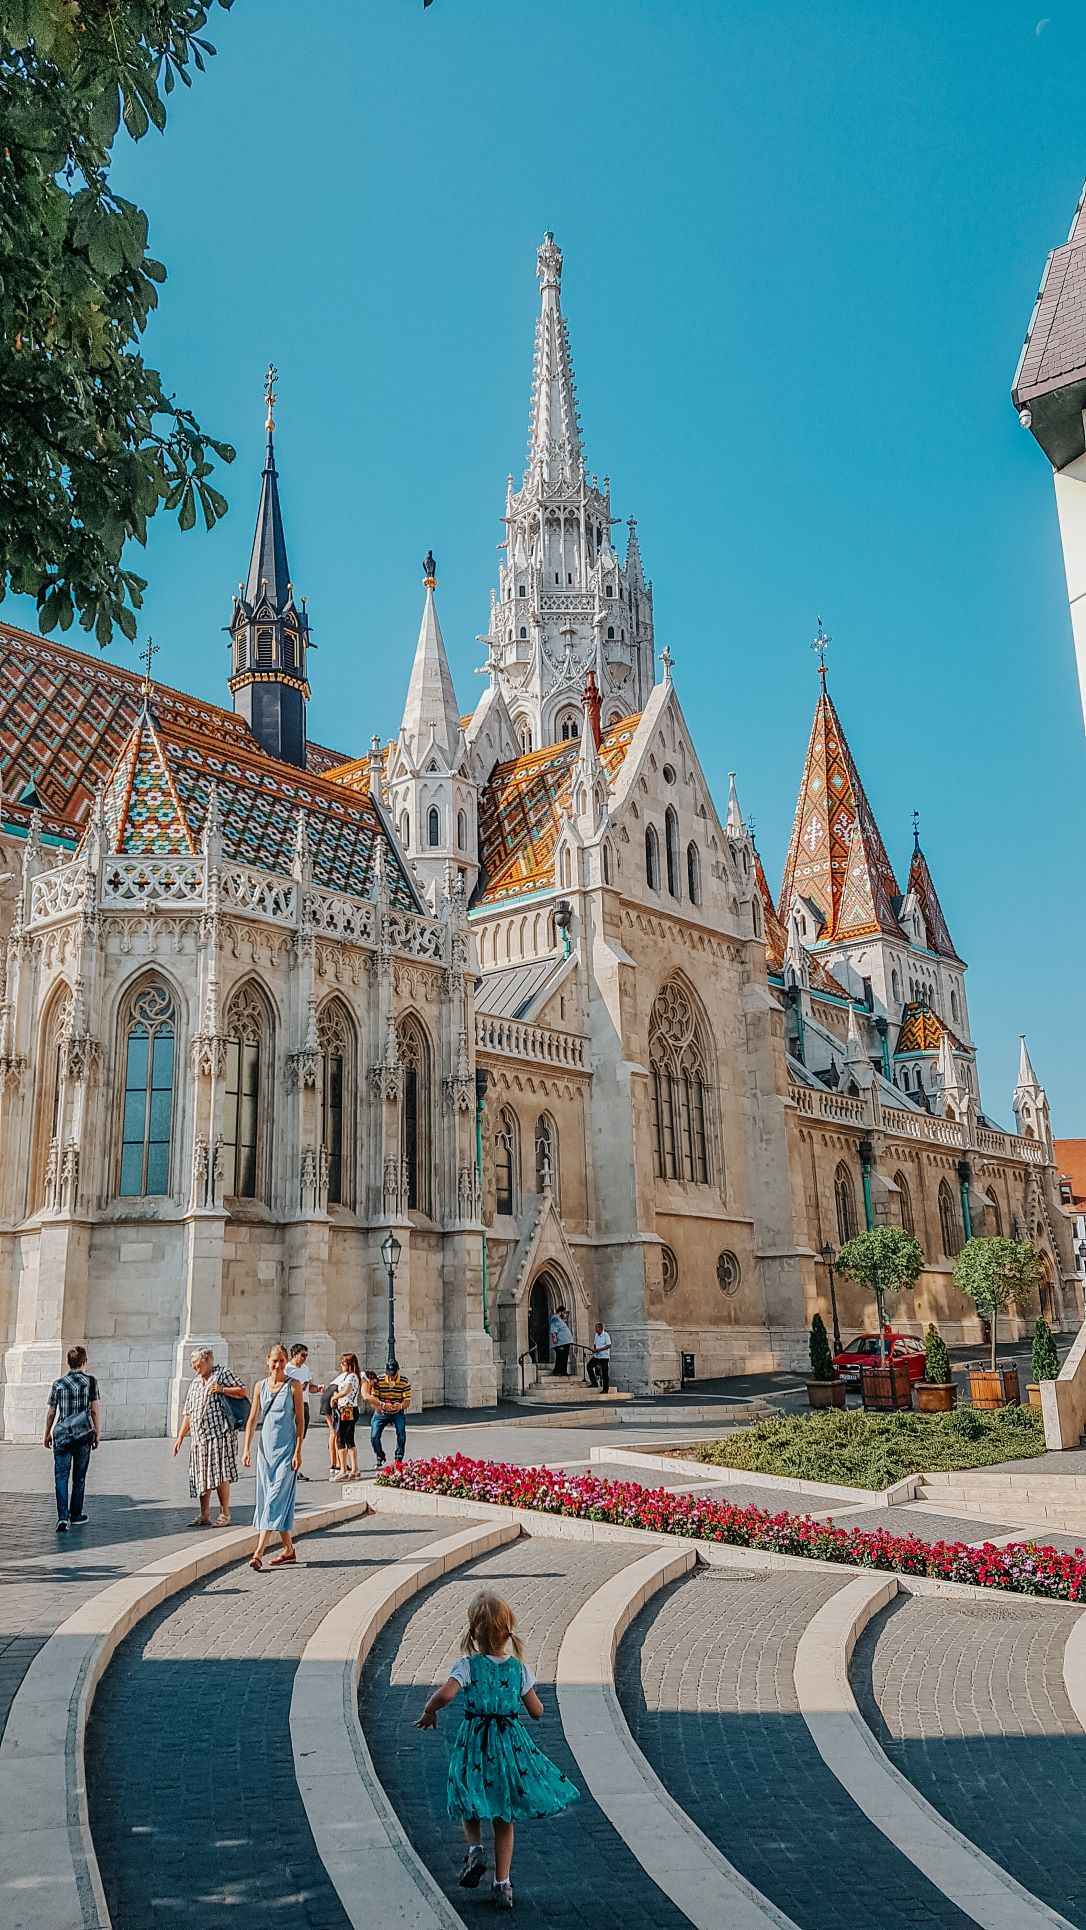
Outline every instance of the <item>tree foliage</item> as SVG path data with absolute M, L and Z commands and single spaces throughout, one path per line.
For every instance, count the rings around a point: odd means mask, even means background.
M 1042 1270 L 1038 1256 L 1030 1241 L 998 1236 L 972 1238 L 964 1245 L 955 1262 L 954 1277 L 959 1290 L 973 1301 L 979 1313 L 991 1322 L 991 1364 L 994 1371 L 996 1361 L 998 1316 L 1013 1302 L 1024 1308 L 1039 1284 Z
M 122 128 L 134 140 L 166 125 L 166 101 L 179 81 L 187 87 L 216 49 L 203 36 L 211 0 L 0 0 L 0 588 L 36 597 L 42 630 L 69 627 L 75 616 L 105 646 L 115 625 L 132 640 L 146 580 L 121 565 L 126 540 L 145 541 L 148 521 L 162 505 L 176 512 L 181 530 L 195 526 L 198 508 L 209 528 L 228 506 L 212 482 L 213 456 L 230 463 L 234 449 L 204 433 L 194 415 L 171 396 L 140 354 L 140 342 L 167 271 L 148 251 L 148 216 L 109 185 L 113 146 Z
M 835 1263 L 837 1271 L 855 1279 L 878 1297 L 914 1286 L 924 1266 L 922 1251 L 916 1239 L 899 1227 L 885 1226 L 871 1229 L 856 1235 L 842 1246 Z
M 1059 1357 L 1055 1341 L 1048 1324 L 1043 1316 L 1037 1316 L 1031 1346 L 1032 1371 L 1035 1383 L 1058 1379 L 1060 1368 Z
M 811 1373 L 812 1378 L 818 1381 L 831 1381 L 834 1377 L 833 1356 L 824 1322 L 820 1314 L 815 1313 L 812 1321 L 809 1340 L 809 1353 Z
M 925 1379 L 927 1383 L 945 1386 L 951 1382 L 952 1376 L 948 1350 L 942 1337 L 934 1324 L 929 1324 L 925 1337 Z

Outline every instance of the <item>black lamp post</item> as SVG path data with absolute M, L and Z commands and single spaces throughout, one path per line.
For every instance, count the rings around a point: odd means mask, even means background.
M 401 1243 L 391 1231 L 382 1243 L 381 1252 L 387 1272 L 388 1290 L 388 1317 L 386 1373 L 391 1375 L 396 1369 L 397 1361 L 395 1331 L 395 1273 L 402 1251 Z
M 835 1285 L 835 1249 L 828 1241 L 822 1248 L 821 1256 L 827 1268 L 835 1353 L 842 1352 L 842 1340 L 840 1328 Z

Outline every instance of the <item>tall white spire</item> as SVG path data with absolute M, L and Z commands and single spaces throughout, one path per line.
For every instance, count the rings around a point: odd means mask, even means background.
M 745 838 L 747 834 L 740 809 L 735 780 L 735 771 L 728 772 L 729 784 L 728 805 L 724 829 L 727 835 L 736 838 Z
M 559 301 L 563 256 L 549 230 L 537 252 L 537 274 L 541 289 L 541 305 L 536 327 L 530 423 L 527 481 L 534 470 L 549 484 L 562 480 L 578 482 L 583 465 L 579 421 L 568 332 Z
M 1020 1048 L 1017 1084 L 1019 1089 L 1028 1088 L 1039 1088 L 1039 1082 L 1031 1062 L 1025 1036 L 1020 1034 Z
M 1051 1122 L 1047 1095 L 1033 1068 L 1024 1035 L 1020 1035 L 1020 1046 L 1018 1079 L 1013 1098 L 1013 1107 L 1019 1133 L 1027 1137 L 1038 1139 L 1042 1144 L 1051 1145 Z
M 430 745 L 434 743 L 448 765 L 454 762 L 460 735 L 459 716 L 451 674 L 435 603 L 436 565 L 431 551 L 424 562 L 424 606 L 401 727 L 402 733 L 416 763 L 421 761 Z

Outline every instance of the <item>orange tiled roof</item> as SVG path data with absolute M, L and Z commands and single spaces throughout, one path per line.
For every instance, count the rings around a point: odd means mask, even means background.
M 826 921 L 821 933 L 823 942 L 884 932 L 900 937 L 902 932 L 894 909 L 900 898 L 895 876 L 823 676 L 804 767 L 778 907 L 783 919 L 798 894 L 809 898 L 820 907 Z
M 767 963 L 769 972 L 778 974 L 782 971 L 785 951 L 787 946 L 787 933 L 774 905 L 760 855 L 755 848 L 754 855 L 755 877 L 762 905 Z M 848 1000 L 851 995 L 817 954 L 807 952 L 811 991 L 821 990 L 833 996 Z
M 496 766 L 481 796 L 479 814 L 480 880 L 474 903 L 490 904 L 553 884 L 553 859 L 563 817 L 568 809 L 572 768 L 578 754 L 579 739 L 547 746 Z M 599 755 L 611 782 L 625 759 L 639 720 L 639 712 L 618 720 L 603 734 Z
M 1054 1162 L 1058 1173 L 1067 1176 L 1071 1182 L 1073 1201 L 1078 1202 L 1086 1201 L 1086 1138 L 1055 1139 L 1053 1143 Z
M 94 656 L 5 624 L 0 627 L 0 772 L 5 810 L 19 807 L 20 794 L 33 785 L 47 821 L 76 835 L 87 819 L 96 788 L 107 784 L 141 713 L 143 677 L 105 656 Z M 255 738 L 240 715 L 160 683 L 151 685 L 159 723 L 176 722 L 217 741 L 222 748 L 260 754 Z M 314 775 L 342 761 L 342 755 L 311 742 L 307 747 L 307 770 Z
M 942 957 L 961 962 L 954 946 L 925 856 L 917 843 L 912 857 L 907 884 L 907 893 L 915 894 L 924 918 L 930 948 Z
M 962 1042 L 928 1005 L 912 1001 L 904 1007 L 894 1055 L 919 1052 L 938 1051 L 945 1033 L 954 1046 L 964 1051 L 968 1050 Z

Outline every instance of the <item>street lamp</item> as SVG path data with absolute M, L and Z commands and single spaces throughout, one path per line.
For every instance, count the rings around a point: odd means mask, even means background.
M 382 1243 L 380 1251 L 386 1268 L 388 1285 L 388 1316 L 386 1373 L 390 1375 L 396 1371 L 397 1365 L 395 1331 L 395 1273 L 402 1251 L 401 1243 L 391 1231 Z
M 821 1256 L 827 1269 L 828 1277 L 835 1354 L 842 1352 L 842 1342 L 836 1296 L 835 1283 L 835 1248 L 828 1242 L 822 1247 Z

